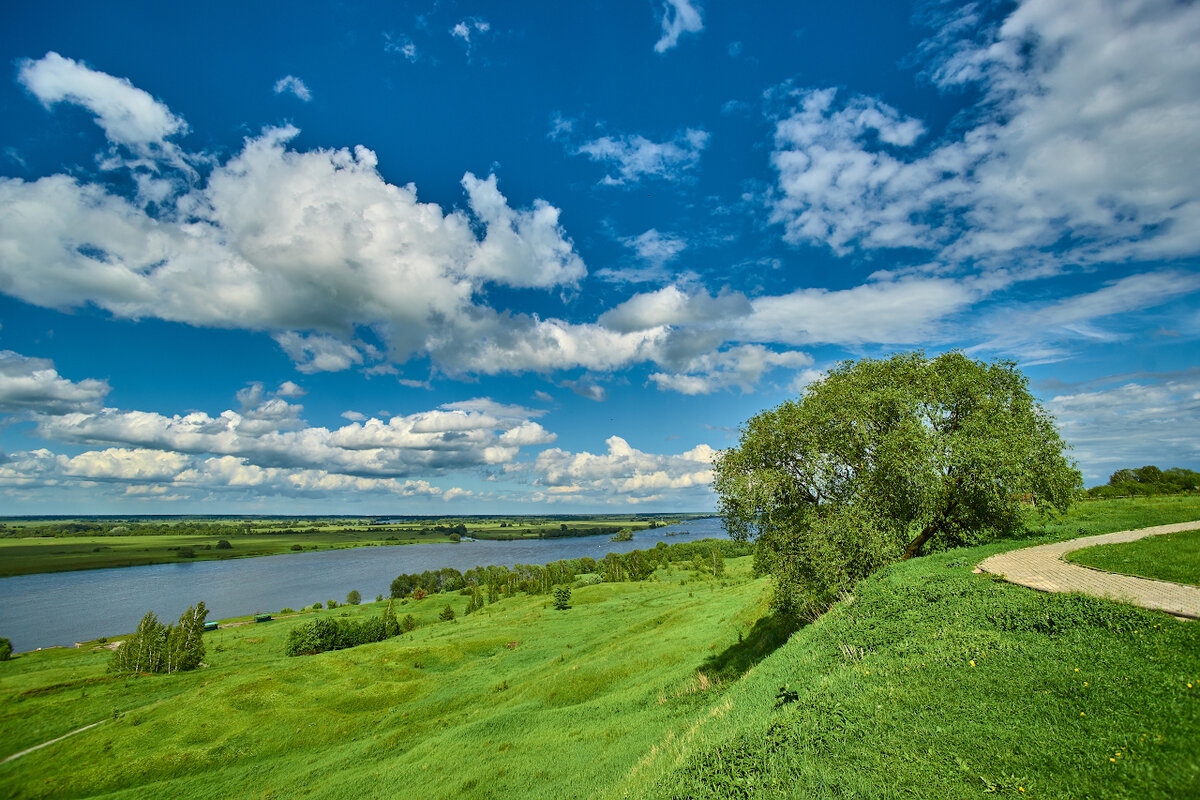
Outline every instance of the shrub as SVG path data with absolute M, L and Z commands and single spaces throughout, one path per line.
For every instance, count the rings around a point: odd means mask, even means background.
M 383 598 L 383 594 L 378 594 L 376 598 L 376 602 L 382 602 Z
M 189 547 L 181 547 L 178 552 L 178 555 L 183 558 L 195 558 L 196 554 L 193 548 Z
M 407 614 L 399 626 L 402 633 L 407 633 L 413 631 L 417 627 L 417 623 L 412 614 Z
M 350 605 L 359 605 L 361 602 L 361 596 L 358 590 L 352 590 L 347 594 L 346 603 Z
M 216 549 L 233 549 L 231 544 L 228 540 L 222 539 L 216 543 Z
M 0 661 L 6 661 L 10 659 L 12 654 L 12 647 L 11 642 L 8 638 L 0 637 Z
M 304 550 L 302 545 L 297 543 L 298 544 L 293 544 L 290 549 L 293 551 L 300 551 Z
M 413 590 L 412 595 L 413 599 L 420 600 L 426 597 L 426 591 L 422 588 L 419 587 Z
M 447 604 L 439 615 L 439 620 L 444 621 L 454 621 L 456 617 L 455 613 L 450 604 Z
M 312 607 L 314 610 L 318 610 L 322 608 L 322 603 L 319 601 L 314 603 Z
M 337 601 L 331 599 L 326 602 L 326 607 L 330 609 L 334 609 L 338 607 Z
M 570 608 L 571 587 L 565 585 L 556 586 L 553 592 L 555 609 L 560 610 L 566 610 Z

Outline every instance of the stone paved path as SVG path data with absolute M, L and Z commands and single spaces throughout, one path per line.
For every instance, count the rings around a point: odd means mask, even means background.
M 1167 534 L 1200 528 L 1200 521 L 1196 521 L 1106 534 L 1020 549 L 992 556 L 980 563 L 978 570 L 1001 576 L 1009 582 L 1048 592 L 1079 592 L 1164 611 L 1180 617 L 1200 619 L 1200 588 L 1162 581 L 1115 574 L 1068 563 L 1061 558 L 1066 553 L 1095 545 L 1135 541 L 1147 536 Z

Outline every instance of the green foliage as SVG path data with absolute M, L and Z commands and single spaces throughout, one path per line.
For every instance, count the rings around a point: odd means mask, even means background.
M 417 626 L 417 622 L 414 616 L 411 613 L 406 615 L 402 622 L 401 621 L 400 629 L 402 633 L 408 633 L 414 630 Z
M 326 607 L 330 609 L 334 609 L 338 607 L 337 601 L 331 599 L 326 602 Z
M 13 651 L 11 641 L 5 637 L 0 637 L 0 661 L 6 661 L 10 660 Z
M 456 616 L 454 611 L 450 604 L 447 603 L 439 615 L 439 620 L 445 622 L 455 620 Z
M 1087 494 L 1098 498 L 1146 496 L 1179 494 L 1200 491 L 1200 472 L 1178 467 L 1164 470 L 1152 465 L 1148 465 L 1135 469 L 1121 469 L 1112 474 L 1107 484 L 1089 489 Z
M 323 607 L 322 602 L 318 601 L 314 603 L 313 602 L 312 608 L 315 610 L 319 610 Z
M 232 544 L 226 539 L 220 539 L 216 545 L 216 549 L 232 549 Z
M 143 618 L 134 634 L 121 643 L 111 656 L 108 667 L 110 672 L 121 673 L 133 672 L 142 673 L 172 673 L 193 670 L 201 664 L 205 655 L 205 647 L 203 637 L 205 620 L 208 613 L 205 603 L 201 602 L 184 611 L 175 627 L 161 624 L 153 612 L 148 612 Z
M 347 594 L 346 603 L 350 605 L 359 605 L 361 602 L 361 593 L 357 590 L 352 590 Z
M 485 604 L 483 594 L 478 586 L 472 586 L 469 591 L 470 593 L 470 600 L 465 613 L 469 615 L 483 608 Z
M 559 585 L 553 590 L 554 608 L 558 610 L 566 610 L 570 608 L 571 592 L 571 587 L 567 585 Z
M 1067 509 L 1080 483 L 1080 475 L 1064 455 L 1065 446 L 1051 418 L 1029 393 L 1026 378 L 1008 360 L 985 365 L 953 352 L 930 359 L 920 352 L 842 363 L 799 398 L 754 416 L 743 426 L 738 446 L 720 454 L 714 463 L 715 485 L 725 526 L 735 538 L 756 540 L 760 548 L 759 567 L 776 575 L 776 606 L 792 613 L 817 613 L 841 592 L 888 563 L 936 550 L 1012 535 L 1021 530 L 1031 509 Z
M 346 649 L 365 644 L 382 641 L 399 633 L 400 629 L 390 605 L 381 616 L 358 621 L 328 617 L 321 617 L 299 625 L 291 629 L 284 650 L 286 656 L 310 655 L 328 651 Z

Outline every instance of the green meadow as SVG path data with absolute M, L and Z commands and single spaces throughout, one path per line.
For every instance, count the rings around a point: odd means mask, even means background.
M 0 577 L 38 573 L 275 555 L 290 552 L 429 543 L 448 543 L 467 537 L 504 540 L 613 535 L 622 530 L 635 531 L 689 519 L 701 515 L 604 515 L 586 516 L 490 518 L 469 517 L 409 518 L 386 525 L 371 524 L 371 520 L 308 518 L 253 519 L 185 518 L 162 520 L 35 519 L 7 520 L 0 525 Z M 218 546 L 223 539 L 230 548 Z
M 1195 530 L 1146 538 L 1133 542 L 1093 546 L 1067 554 L 1066 560 L 1082 565 L 1114 572 L 1155 579 L 1196 585 L 1200 582 L 1200 531 Z
M 6 756 L 102 719 L 100 725 L 0 766 L 0 782 L 13 797 L 351 797 L 400 795 L 427 798 L 741 798 L 930 797 L 1166 798 L 1200 796 L 1200 624 L 1101 600 L 1039 593 L 972 572 L 974 565 L 994 552 L 1067 537 L 1200 518 L 1200 497 L 1082 503 L 1067 517 L 1034 521 L 1027 538 L 937 553 L 886 568 L 863 581 L 822 616 L 793 630 L 769 612 L 770 581 L 752 576 L 750 558 L 728 559 L 722 577 L 684 561 L 659 568 L 650 581 L 577 585 L 568 611 L 555 610 L 550 596 L 511 596 L 464 617 L 467 596 L 436 594 L 395 607 L 422 623 L 415 631 L 380 643 L 290 659 L 282 654 L 289 629 L 313 618 L 311 614 L 206 633 L 208 667 L 161 677 L 107 675 L 108 651 L 89 646 L 22 654 L 0 665 L 0 739 Z M 325 616 L 381 614 L 379 603 L 315 612 Z M 454 622 L 437 621 L 448 601 L 460 615 Z

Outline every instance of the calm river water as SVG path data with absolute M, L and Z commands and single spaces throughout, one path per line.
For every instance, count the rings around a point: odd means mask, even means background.
M 472 542 L 371 547 L 264 557 L 27 575 L 0 579 L 0 636 L 9 637 L 16 652 L 131 632 L 148 609 L 154 611 L 163 622 L 173 623 L 188 606 L 203 600 L 210 610 L 210 621 L 257 612 L 275 612 L 284 607 L 298 608 L 331 598 L 340 602 L 352 588 L 359 590 L 365 600 L 388 594 L 391 581 L 399 574 L 448 567 L 464 570 L 483 565 L 541 564 L 556 560 L 589 556 L 599 559 L 608 553 L 651 548 L 659 541 L 674 543 L 727 536 L 718 518 L 707 518 L 635 533 L 631 542 L 613 542 L 604 536 L 540 540 Z

